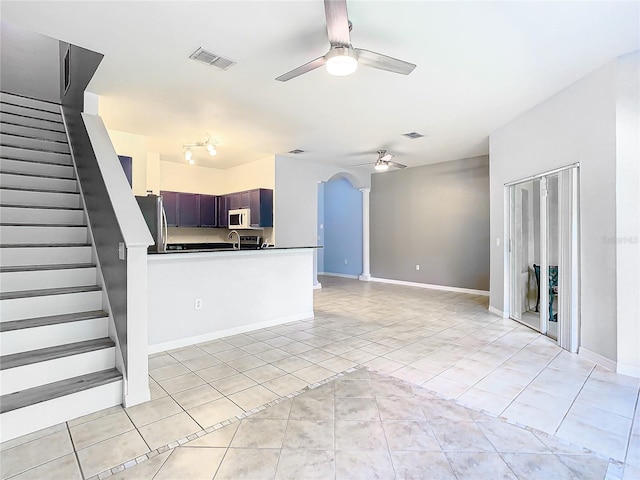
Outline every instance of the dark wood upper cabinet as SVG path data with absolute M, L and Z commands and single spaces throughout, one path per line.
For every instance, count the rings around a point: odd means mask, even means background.
M 261 227 L 273 227 L 273 190 L 267 189 L 256 189 L 248 192 L 250 201 L 250 226 L 258 228 Z
M 200 227 L 218 227 L 218 196 L 199 194 L 200 200 L 199 223 Z
M 200 194 L 182 193 L 178 193 L 178 227 L 195 227 L 199 226 L 200 218 L 199 212 L 200 202 Z
M 178 227 L 178 192 L 160 191 L 163 201 L 163 206 L 165 211 L 167 223 L 169 227 Z

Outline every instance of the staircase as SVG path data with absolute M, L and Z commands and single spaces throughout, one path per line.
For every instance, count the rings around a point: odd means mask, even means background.
M 84 211 L 59 105 L 9 94 L 0 93 L 0 406 L 1 442 L 83 415 L 122 403 L 123 378 L 115 366 L 115 344 L 108 336 L 109 318 L 103 307 L 103 292 L 97 281 L 98 275 Z

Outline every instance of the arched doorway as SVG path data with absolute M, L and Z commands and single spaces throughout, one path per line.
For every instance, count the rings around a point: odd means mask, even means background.
M 318 242 L 325 247 L 318 254 L 318 272 L 330 275 L 358 278 L 363 271 L 363 201 L 361 191 L 354 187 L 355 178 L 346 173 L 340 173 L 333 176 L 326 182 L 319 184 L 318 197 Z

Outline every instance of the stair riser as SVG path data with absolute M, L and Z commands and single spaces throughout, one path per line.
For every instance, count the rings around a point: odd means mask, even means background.
M 14 248 L 4 248 L 0 249 L 0 263 L 4 266 L 20 266 L 88 263 L 92 263 L 92 249 L 88 246 L 80 247 L 58 247 L 54 248 L 48 247 Z
M 31 224 L 63 224 L 84 225 L 85 221 L 84 210 L 45 209 L 13 207 L 0 207 L 0 217 L 2 221 L 8 223 Z
M 72 166 L 67 166 L 55 164 L 5 159 L 0 159 L 0 171 L 9 171 L 19 173 L 42 175 L 48 175 L 75 179 L 75 172 Z
M 0 200 L 3 204 L 20 205 L 43 205 L 55 207 L 62 207 L 77 208 L 82 207 L 80 196 L 79 194 L 68 193 L 48 192 L 26 191 L 16 190 L 0 189 Z
M 26 160 L 39 161 L 67 165 L 72 165 L 71 156 L 68 154 L 25 149 L 8 146 L 2 146 L 0 149 L 0 153 L 3 158 L 22 159 Z
M 3 395 L 86 374 L 115 367 L 115 346 L 94 351 L 18 367 L 7 369 L 0 371 L 0 394 Z
M 10 123 L 14 125 L 24 126 L 32 128 L 43 129 L 64 133 L 65 132 L 63 124 L 56 122 L 31 118 L 8 113 L 0 112 L 0 122 L 6 123 Z
M 62 118 L 60 113 L 48 112 L 34 109 L 17 105 L 3 103 L 1 106 L 2 111 L 11 114 L 18 115 L 56 122 L 61 122 Z
M 12 272 L 6 272 L 0 273 L 0 282 L 3 292 L 10 292 L 32 290 L 54 288 L 85 286 L 96 285 L 96 268 L 79 268 L 75 269 L 47 270 L 34 271 Z
M 6 123 L 0 124 L 0 129 L 3 133 L 24 136 L 34 137 L 54 141 L 67 142 L 66 134 L 61 132 L 52 132 L 52 131 Z
M 62 243 L 87 243 L 87 228 L 82 226 L 75 227 L 44 227 L 22 226 L 0 226 L 0 236 L 3 245 L 22 244 L 39 244 Z
M 0 345 L 2 349 L 2 354 L 6 355 L 45 348 L 71 343 L 107 337 L 108 333 L 108 317 L 72 322 L 9 331 L 0 333 Z
M 74 179 L 63 179 L 24 175 L 16 175 L 9 173 L 0 172 L 0 184 L 6 188 L 14 187 L 25 188 L 33 188 L 51 190 L 66 192 L 78 192 L 77 181 Z
M 0 422 L 3 426 L 0 430 L 0 442 L 5 442 L 29 433 L 55 425 L 114 406 L 122 404 L 123 392 L 123 381 L 119 380 L 108 384 L 36 404 L 23 408 L 11 411 L 0 415 Z
M 35 297 L 8 299 L 0 300 L 0 310 L 3 314 L 0 318 L 2 322 L 70 313 L 75 313 L 98 310 L 102 309 L 102 291 L 91 291 L 89 292 L 83 292 Z
M 27 148 L 38 149 L 63 153 L 68 153 L 70 152 L 68 144 L 66 143 L 55 142 L 43 139 L 11 135 L 3 131 L 0 134 L 0 143 L 4 146 L 12 146 L 22 148 Z
M 0 100 L 4 103 L 8 103 L 34 109 L 44 110 L 49 112 L 58 113 L 60 112 L 60 105 L 38 100 L 11 94 L 4 92 L 0 92 Z

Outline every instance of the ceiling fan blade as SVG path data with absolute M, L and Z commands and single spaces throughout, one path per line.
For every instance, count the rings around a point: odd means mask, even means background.
M 408 75 L 415 69 L 416 65 L 391 57 L 370 51 L 356 48 L 355 50 L 358 56 L 358 60 L 361 64 L 379 69 L 401 74 Z
M 407 166 L 393 161 L 389 161 L 388 164 L 397 168 L 404 169 L 402 168 L 407 168 Z
M 346 0 L 324 0 L 328 39 L 332 47 L 338 46 L 345 47 L 349 47 L 351 43 L 350 38 L 348 16 L 347 11 Z
M 365 166 L 373 165 L 376 163 L 374 162 L 369 162 L 365 163 L 358 164 L 352 165 L 350 165 L 350 167 L 354 167 Z
M 320 67 L 326 63 L 325 57 L 322 56 L 290 71 L 274 79 L 278 81 L 284 82 L 301 75 Z

